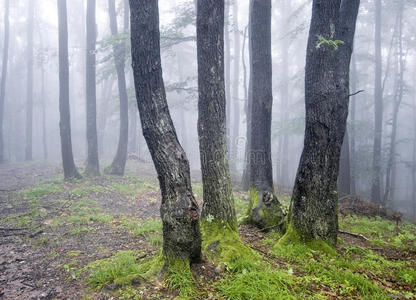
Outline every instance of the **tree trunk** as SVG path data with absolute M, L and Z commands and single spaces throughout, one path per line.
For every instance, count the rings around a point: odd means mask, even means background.
M 396 81 L 394 93 L 395 93 L 394 98 L 392 120 L 392 131 L 390 137 L 389 152 L 387 164 L 386 175 L 385 189 L 382 204 L 385 207 L 392 198 L 392 189 L 394 189 L 395 179 L 394 174 L 396 151 L 396 145 L 397 127 L 399 111 L 401 103 L 403 98 L 404 72 L 405 68 L 404 61 L 404 56 L 402 42 L 403 14 L 404 7 L 403 2 L 400 1 L 397 15 L 398 21 L 398 43 L 399 51 L 396 66 L 398 63 L 398 73 L 397 71 L 399 77 Z
M 95 14 L 96 4 L 96 0 L 88 0 L 87 3 L 86 26 L 86 46 L 87 44 L 86 53 L 86 99 L 87 101 L 86 106 L 87 110 L 86 114 L 87 120 L 86 119 L 87 129 L 87 142 L 88 150 L 86 172 L 87 175 L 94 176 L 99 175 L 98 143 L 97 130 L 96 94 L 96 57 L 95 53 L 96 45 L 96 19 Z
M 250 0 L 250 22 L 251 30 L 250 39 L 251 65 L 250 72 L 252 96 L 251 121 L 251 140 L 249 154 L 250 181 L 249 188 L 255 188 L 260 192 L 273 192 L 273 178 L 271 152 L 271 123 L 273 98 L 272 93 L 272 69 L 271 46 L 271 0 Z
M 351 185 L 350 183 L 351 194 L 356 195 L 356 181 L 357 177 L 356 168 L 356 121 L 356 100 L 358 96 L 350 98 L 351 110 L 350 118 L 351 124 L 350 133 L 350 159 Z M 351 92 L 354 93 L 357 91 L 358 81 L 358 74 L 355 56 L 352 56 L 352 68 Z
M 231 153 L 232 161 L 230 161 L 233 169 L 236 169 L 237 158 L 238 152 L 238 145 L 240 126 L 240 105 L 239 90 L 240 68 L 240 33 L 238 19 L 238 2 L 234 0 L 233 7 L 233 20 L 234 42 L 234 50 L 233 89 L 233 97 L 232 101 L 233 105 L 233 124 L 232 129 L 233 129 L 231 150 L 230 148 Z M 226 101 L 230 102 L 231 98 Z
M 101 100 L 98 118 L 98 142 L 99 156 L 105 156 L 104 145 L 104 134 L 105 134 L 109 108 L 111 106 L 110 101 L 114 83 L 112 76 L 104 81 L 101 90 Z
M 142 125 L 142 129 L 158 175 L 162 196 L 162 202 L 160 211 L 163 224 L 163 251 L 167 264 L 174 259 L 181 259 L 196 262 L 201 261 L 201 237 L 199 227 L 199 208 L 193 196 L 191 184 L 189 164 L 185 153 L 178 140 L 172 120 L 169 112 L 163 80 L 160 53 L 160 39 L 159 24 L 158 1 L 150 0 L 130 0 L 131 18 L 131 31 L 132 61 L 137 101 Z
M 45 74 L 44 58 L 43 47 L 41 56 L 42 54 L 41 79 L 41 99 L 42 119 L 42 138 L 43 152 L 44 160 L 47 160 L 48 158 L 47 139 L 46 118 L 46 90 L 45 83 L 46 85 Z
M 371 201 L 377 204 L 381 204 L 381 147 L 382 139 L 383 107 L 382 84 L 382 70 L 381 37 L 381 0 L 375 0 L 375 78 L 374 92 L 375 110 L 375 126 L 373 150 L 373 168 L 371 192 Z
M 5 96 L 7 76 L 8 63 L 9 41 L 9 0 L 5 0 L 4 21 L 4 39 L 3 48 L 2 67 L 2 71 L 0 80 L 0 164 L 4 162 L 4 146 L 3 127 L 5 100 Z
M 339 196 L 343 196 L 348 195 L 351 193 L 351 182 L 350 177 L 351 179 L 350 166 L 350 158 L 349 139 L 348 130 L 346 129 L 341 149 L 340 160 L 339 172 L 338 181 L 338 192 Z
M 198 134 L 199 138 L 204 201 L 203 206 L 202 217 L 207 218 L 213 217 L 214 221 L 225 222 L 233 229 L 237 227 L 228 161 L 226 138 L 226 100 L 224 80 L 224 0 L 198 1 L 197 16 L 197 47 L 198 69 L 198 87 L 199 93 L 198 110 L 199 114 L 198 121 Z
M 231 133 L 231 87 L 231 55 L 229 29 L 229 21 L 230 17 L 229 12 L 230 5 L 229 0 L 225 0 L 225 20 L 224 24 L 225 26 L 224 33 L 225 51 L 224 55 L 225 59 L 225 87 L 226 109 L 226 136 L 228 159 L 231 160 L 230 152 L 232 147 L 231 142 L 232 144 L 231 138 L 232 140 Z
M 60 126 L 61 148 L 63 164 L 64 176 L 65 180 L 69 180 L 81 177 L 76 168 L 74 162 L 72 148 L 70 115 L 69 94 L 69 72 L 68 49 L 67 9 L 66 0 L 58 0 L 57 3 L 58 11 L 59 33 L 59 100 L 60 122 Z
M 34 58 L 33 43 L 33 31 L 34 25 L 33 21 L 34 17 L 34 1 L 29 1 L 29 5 L 27 25 L 27 78 L 26 111 L 26 135 L 25 156 L 25 160 L 32 160 L 32 154 L 33 122 L 33 62 Z
M 125 44 L 118 41 L 117 40 L 113 46 L 113 50 L 116 69 L 120 102 L 120 129 L 118 146 L 116 155 L 111 165 L 111 169 L 110 174 L 123 176 L 127 157 L 128 139 L 128 99 L 125 74 L 125 63 L 126 49 Z M 117 20 L 115 5 L 115 0 L 108 0 L 111 34 L 114 36 L 118 35 Z
M 306 122 L 304 148 L 301 156 L 292 197 L 289 225 L 288 240 L 294 232 L 304 240 L 318 239 L 333 245 L 337 243 L 338 222 L 337 201 L 337 181 L 341 148 L 346 128 L 346 121 L 348 113 L 349 91 L 349 69 L 354 37 L 356 21 L 360 0 L 328 1 L 314 0 L 313 5 L 307 52 L 305 75 L 305 96 Z M 343 41 L 338 50 L 331 42 L 337 40 Z

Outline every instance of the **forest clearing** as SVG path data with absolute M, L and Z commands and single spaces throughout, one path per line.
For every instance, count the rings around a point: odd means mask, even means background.
M 395 222 L 379 218 L 356 217 L 352 215 L 340 217 L 340 229 L 358 235 L 340 234 L 337 248 L 329 253 L 318 249 L 313 250 L 301 244 L 296 244 L 286 250 L 273 247 L 281 236 L 274 232 L 264 232 L 250 225 L 239 225 L 239 234 L 245 246 L 244 254 L 237 253 L 230 259 L 217 266 L 208 261 L 191 266 L 194 279 L 186 277 L 173 279 L 169 282 L 146 278 L 149 270 L 145 264 L 159 255 L 162 241 L 160 216 L 158 210 L 161 201 L 158 185 L 154 178 L 155 172 L 151 164 L 128 161 L 126 177 L 103 176 L 81 181 L 69 182 L 63 181 L 59 164 L 24 163 L 0 168 L 1 177 L 9 179 L 0 186 L 1 211 L 0 248 L 1 253 L 0 270 L 1 295 L 7 299 L 173 299 L 179 295 L 193 299 L 348 299 L 354 298 L 375 299 L 411 299 L 416 297 L 416 225 L 404 222 L 396 226 Z M 234 191 L 237 214 L 240 221 L 247 212 L 248 200 L 244 192 Z M 200 182 L 193 182 L 197 200 L 201 202 L 202 188 Z M 288 197 L 283 195 L 278 199 L 285 199 L 288 205 Z

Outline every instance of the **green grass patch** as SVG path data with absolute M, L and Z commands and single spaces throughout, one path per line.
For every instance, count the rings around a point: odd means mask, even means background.
M 46 185 L 42 185 L 34 187 L 24 190 L 19 193 L 23 198 L 27 200 L 32 201 L 38 198 L 40 198 L 47 195 L 60 193 L 64 191 L 63 187 L 57 184 L 44 184 Z
M 126 228 L 133 236 L 138 236 L 147 237 L 151 234 L 157 233 L 161 233 L 162 231 L 162 224 L 161 220 L 153 218 L 149 218 L 143 221 L 125 218 L 124 217 L 121 221 L 122 226 Z

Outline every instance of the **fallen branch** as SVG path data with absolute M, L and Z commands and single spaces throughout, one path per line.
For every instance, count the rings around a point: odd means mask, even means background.
M 337 231 L 342 234 L 350 235 L 355 237 L 360 238 L 366 241 L 368 241 L 370 240 L 361 234 L 358 234 L 345 231 L 341 230 Z

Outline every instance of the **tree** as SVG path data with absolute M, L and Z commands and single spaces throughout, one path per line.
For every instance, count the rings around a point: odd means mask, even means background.
M 4 37 L 3 50 L 2 65 L 2 69 L 0 81 L 0 163 L 4 162 L 4 147 L 3 128 L 5 96 L 7 77 L 8 62 L 9 40 L 9 0 L 5 0 L 4 21 Z
M 236 229 L 237 224 L 232 193 L 231 180 L 229 171 L 226 132 L 226 100 L 224 76 L 224 1 L 212 0 L 198 1 L 197 14 L 197 43 L 198 77 L 199 98 L 198 103 L 198 134 L 199 138 L 204 201 L 202 214 L 202 218 L 212 218 L 216 221 L 223 222 L 229 225 L 232 229 Z
M 127 158 L 128 138 L 128 99 L 125 74 L 125 65 L 126 49 L 125 44 L 121 38 L 113 44 L 113 51 L 118 82 L 118 86 L 120 102 L 120 125 L 119 140 L 116 154 L 112 163 L 110 173 L 114 175 L 123 175 Z M 118 34 L 117 22 L 117 18 L 115 6 L 115 0 L 108 0 L 108 4 L 110 20 L 110 27 L 112 36 L 116 38 Z
M 86 107 L 87 111 L 86 115 L 87 119 L 86 121 L 87 127 L 87 142 L 88 150 L 86 172 L 87 175 L 99 175 L 98 145 L 97 130 L 96 92 L 96 57 L 95 53 L 96 47 L 96 18 L 95 16 L 96 0 L 88 0 L 87 3 L 86 26 L 86 103 L 87 101 Z
M 33 31 L 34 25 L 33 21 L 34 17 L 34 1 L 29 1 L 29 5 L 27 25 L 27 76 L 26 111 L 26 135 L 25 156 L 25 160 L 32 160 L 32 155 L 33 121 L 33 62 L 34 58 L 33 43 Z
M 272 92 L 272 69 L 271 46 L 271 0 L 250 0 L 250 42 L 251 64 L 250 72 L 251 88 L 251 108 L 250 113 L 251 125 L 250 129 L 251 133 L 251 137 L 248 160 L 250 177 L 249 184 L 250 188 L 255 188 L 261 192 L 273 192 L 273 180 L 271 150 L 271 128 L 272 106 L 273 99 Z
M 63 164 L 64 176 L 65 180 L 69 180 L 81 177 L 77 170 L 74 162 L 72 148 L 70 115 L 69 94 L 69 72 L 68 49 L 68 39 L 67 16 L 67 9 L 66 0 L 57 0 L 59 31 L 59 98 L 60 126 L 61 149 Z
M 282 242 L 289 241 L 293 238 L 300 238 L 304 240 L 318 239 L 333 245 L 337 243 L 338 224 L 337 197 L 337 182 L 340 154 L 346 128 L 346 121 L 348 113 L 349 93 L 349 70 L 356 22 L 360 1 L 356 0 L 330 1 L 314 0 L 313 4 L 307 51 L 305 75 L 305 93 L 306 125 L 303 151 L 300 160 L 292 196 L 289 218 L 289 228 Z
M 225 20 L 224 24 L 225 28 L 224 33 L 224 41 L 225 45 L 224 49 L 225 65 L 225 86 L 226 108 L 226 134 L 228 155 L 229 155 L 232 147 L 231 127 L 231 84 L 231 56 L 229 24 L 229 19 L 230 15 L 229 13 L 230 9 L 230 5 L 229 0 L 225 0 L 224 4 L 225 6 Z M 230 155 L 228 159 L 231 159 Z
M 381 26 L 381 0 L 375 0 L 375 40 L 375 74 L 374 78 L 375 82 L 374 89 L 374 95 L 375 107 L 374 111 L 375 115 L 375 119 L 373 151 L 373 166 L 371 192 L 371 201 L 374 203 L 381 204 L 381 163 L 382 165 L 381 156 L 382 130 L 383 122 L 383 103 L 382 80 L 382 71 Z
M 351 191 L 351 185 L 350 152 L 350 144 L 349 139 L 348 130 L 346 130 L 344 138 L 341 149 L 340 160 L 339 172 L 338 181 L 338 192 L 340 196 L 350 195 Z
M 193 196 L 190 175 L 190 169 L 187 157 L 178 140 L 176 132 L 169 112 L 163 80 L 160 52 L 160 40 L 158 2 L 153 0 L 130 0 L 131 20 L 132 63 L 137 102 L 142 126 L 142 130 L 152 157 L 158 176 L 162 197 L 162 202 L 160 210 L 163 226 L 163 250 L 166 266 L 176 259 L 192 262 L 199 262 L 201 258 L 201 236 L 199 226 L 199 208 Z

